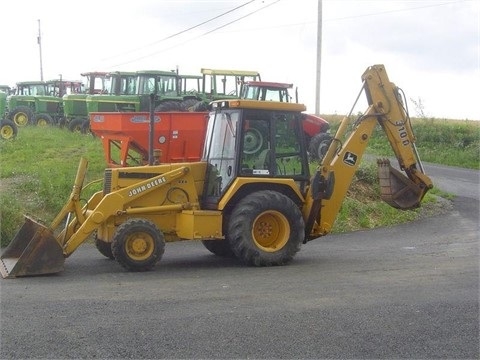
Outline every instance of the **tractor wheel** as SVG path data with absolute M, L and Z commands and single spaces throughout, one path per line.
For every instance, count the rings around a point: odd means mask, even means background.
M 244 138 L 244 147 L 243 152 L 246 154 L 255 154 L 261 150 L 263 146 L 264 142 L 264 137 L 261 131 L 256 128 L 251 128 L 247 130 L 246 130 Z
M 53 118 L 48 114 L 43 113 L 41 114 L 37 114 L 35 117 L 35 121 L 37 126 L 48 126 L 53 124 Z
M 204 101 L 200 100 L 198 101 L 197 101 L 195 105 L 192 106 L 192 110 L 190 111 L 197 112 L 205 112 L 210 110 L 209 104 Z
M 18 126 L 25 126 L 29 124 L 32 124 L 34 120 L 34 114 L 31 108 L 27 106 L 18 106 L 17 108 L 13 109 L 10 113 L 9 118 Z
M 59 118 L 57 123 L 60 128 L 62 128 L 66 127 L 67 123 L 67 120 L 63 117 L 61 117 Z
M 332 136 L 328 133 L 319 133 L 312 137 L 309 146 L 309 156 L 312 161 L 321 161 L 325 155 L 332 141 Z
M 298 251 L 305 236 L 305 224 L 301 213 L 297 205 L 288 197 L 278 192 L 267 190 L 253 193 L 243 198 L 234 208 L 228 225 L 227 238 L 233 251 L 237 257 L 247 265 L 263 266 L 284 265 L 291 261 Z
M 181 108 L 181 102 L 179 101 L 165 101 L 161 103 L 155 108 L 155 112 L 163 112 L 178 111 L 182 111 Z
M 190 98 L 192 99 L 188 99 L 184 100 L 180 103 L 180 107 L 181 111 L 192 112 L 194 111 L 194 109 L 198 102 L 198 100 L 196 99 Z
M 207 250 L 216 255 L 222 257 L 235 257 L 235 255 L 232 250 L 228 241 L 224 240 L 204 240 L 206 241 L 202 241 L 202 243 Z
M 68 125 L 68 129 L 72 132 L 75 132 L 82 133 L 83 125 L 85 120 L 81 118 L 76 118 L 72 120 L 71 120 Z
M 115 257 L 113 256 L 111 244 L 110 242 L 106 242 L 101 240 L 96 237 L 95 238 L 95 245 L 97 249 L 101 254 L 110 259 L 115 259 Z
M 0 138 L 4 139 L 6 140 L 15 138 L 17 134 L 18 130 L 18 129 L 16 125 L 13 121 L 6 119 L 2 119 L 4 120 L 0 120 Z
M 82 134 L 92 134 L 90 127 L 90 121 L 87 119 L 86 118 L 83 122 L 81 130 Z
M 112 240 L 112 252 L 116 260 L 125 268 L 130 271 L 134 271 L 138 272 L 151 270 L 161 258 L 164 252 L 165 244 L 164 236 L 154 223 L 148 220 L 136 218 L 128 220 L 117 228 Z

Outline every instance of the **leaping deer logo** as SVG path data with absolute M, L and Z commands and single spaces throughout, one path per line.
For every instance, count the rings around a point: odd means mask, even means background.
M 343 162 L 346 164 L 350 166 L 354 166 L 356 164 L 357 160 L 357 155 L 354 155 L 356 154 L 350 152 L 346 152 L 343 158 Z

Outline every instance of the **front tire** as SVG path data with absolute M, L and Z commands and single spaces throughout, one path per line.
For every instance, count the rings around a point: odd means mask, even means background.
M 236 206 L 232 212 L 228 226 L 227 238 L 233 251 L 238 258 L 247 265 L 262 266 L 284 265 L 290 262 L 298 251 L 305 236 L 305 226 L 302 215 L 297 205 L 288 197 L 275 191 L 260 191 L 251 194 L 242 199 Z
M 95 237 L 95 245 L 98 251 L 104 256 L 110 259 L 114 260 L 115 258 L 112 252 L 112 247 L 110 242 L 106 242 Z
M 17 135 L 18 129 L 16 125 L 13 121 L 6 119 L 2 119 L 4 120 L 0 120 L 0 138 L 4 139 L 6 140 L 15 138 Z
M 164 252 L 165 242 L 163 234 L 154 223 L 147 219 L 129 219 L 118 227 L 112 239 L 112 252 L 115 259 L 119 262 L 121 266 L 130 271 L 138 272 L 151 270 L 161 258 Z

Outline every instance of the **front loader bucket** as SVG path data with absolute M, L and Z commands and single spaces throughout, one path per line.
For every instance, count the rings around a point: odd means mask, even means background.
M 378 174 L 380 185 L 381 195 L 381 199 L 394 208 L 405 210 L 412 209 L 418 207 L 425 192 L 415 183 L 398 170 L 392 167 L 388 160 L 377 160 L 378 168 Z
M 29 217 L 25 217 L 25 222 L 4 252 L 0 257 L 0 272 L 3 278 L 8 278 L 55 273 L 62 271 L 64 268 L 64 260 L 63 251 L 60 245 L 55 238 L 52 231 Z

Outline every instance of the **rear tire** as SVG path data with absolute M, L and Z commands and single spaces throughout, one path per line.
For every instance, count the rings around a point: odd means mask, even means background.
M 86 119 L 83 122 L 81 129 L 81 133 L 84 134 L 92 134 L 91 132 L 90 125 L 90 121 Z
M 183 100 L 180 105 L 181 111 L 191 112 L 195 110 L 194 109 L 199 100 L 195 99 L 185 99 L 187 100 Z
M 199 102 L 198 100 L 196 104 L 192 106 L 192 110 L 190 111 L 197 112 L 206 112 L 210 110 L 209 104 L 204 101 L 200 100 Z
M 263 148 L 264 144 L 264 137 L 262 133 L 259 129 L 253 127 L 247 130 L 246 131 L 244 137 L 244 145 L 243 152 L 246 154 L 255 154 L 259 152 Z
M 121 266 L 130 271 L 140 272 L 151 270 L 161 258 L 164 252 L 165 244 L 164 235 L 153 222 L 145 219 L 134 218 L 126 221 L 117 228 L 112 240 L 112 253 Z
M 321 161 L 325 155 L 332 141 L 332 136 L 328 133 L 319 133 L 312 137 L 309 146 L 309 156 L 312 161 L 318 160 L 316 161 Z
M 275 191 L 266 190 L 253 193 L 243 198 L 236 206 L 231 215 L 227 233 L 227 238 L 232 249 L 236 256 L 247 265 L 261 266 L 284 265 L 290 262 L 298 251 L 305 236 L 305 226 L 302 215 L 297 205 L 288 197 Z
M 155 112 L 162 112 L 179 111 L 183 111 L 181 107 L 181 102 L 179 101 L 165 101 L 161 103 L 155 108 Z
M 29 124 L 32 124 L 34 119 L 34 114 L 31 108 L 27 106 L 18 106 L 10 112 L 9 118 L 18 126 L 20 127 L 25 126 Z
M 2 119 L 4 120 L 0 120 L 0 138 L 4 139 L 6 140 L 15 138 L 17 135 L 18 129 L 16 125 L 13 121 L 6 119 Z
M 68 125 L 68 129 L 72 132 L 75 132 L 82 133 L 83 129 L 83 125 L 85 120 L 81 118 L 76 118 L 72 120 L 71 120 Z
M 48 114 L 43 113 L 41 114 L 37 114 L 35 117 L 35 122 L 37 126 L 48 126 L 53 124 L 53 118 Z

